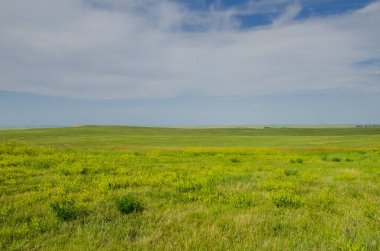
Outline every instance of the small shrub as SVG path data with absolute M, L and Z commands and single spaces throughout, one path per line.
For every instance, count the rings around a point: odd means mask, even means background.
M 63 169 L 62 172 L 64 176 L 70 176 L 71 175 L 71 171 L 67 169 Z
M 85 167 L 81 170 L 80 174 L 85 175 L 87 175 L 89 173 L 89 169 L 86 167 Z
M 284 172 L 286 176 L 293 176 L 298 174 L 298 170 L 294 169 L 285 169 Z
M 297 163 L 301 163 L 299 164 L 303 163 L 303 159 L 302 158 L 299 158 L 295 159 L 291 159 L 290 162 L 294 164 Z
M 126 195 L 116 200 L 116 206 L 119 211 L 124 214 L 128 214 L 136 212 L 141 212 L 143 209 L 143 207 L 140 201 L 135 197 L 131 195 Z
M 341 158 L 337 157 L 333 157 L 331 160 L 331 161 L 336 162 L 341 162 Z
M 56 215 L 60 220 L 66 221 L 75 220 L 77 217 L 79 213 L 79 211 L 77 207 L 75 206 L 75 202 L 72 200 L 62 200 L 64 201 L 56 202 L 52 203 L 51 206 L 52 209 Z
M 303 203 L 302 199 L 298 196 L 289 192 L 285 191 L 281 191 L 272 195 L 272 202 L 278 207 L 285 207 L 298 208 L 302 206 L 304 204 Z
M 233 158 L 232 158 L 229 160 L 233 163 L 241 163 L 241 160 L 235 157 Z
M 353 160 L 349 158 L 346 158 L 346 162 L 353 162 Z

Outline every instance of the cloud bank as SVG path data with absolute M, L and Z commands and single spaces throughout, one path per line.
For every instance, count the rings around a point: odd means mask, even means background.
M 342 88 L 365 92 L 380 92 L 380 82 L 380 1 L 355 11 L 335 16 L 295 19 L 302 9 L 302 5 L 289 1 L 282 1 L 289 5 L 271 24 L 243 29 L 235 15 L 265 11 L 270 7 L 252 3 L 244 9 L 235 8 L 219 9 L 216 5 L 206 10 L 194 10 L 181 3 L 167 0 L 83 0 L 33 0 L 1 0 L 0 8 L 0 90 L 24 92 L 47 95 L 96 99 L 117 99 L 164 98 L 188 95 L 207 96 L 273 94 L 335 89 Z

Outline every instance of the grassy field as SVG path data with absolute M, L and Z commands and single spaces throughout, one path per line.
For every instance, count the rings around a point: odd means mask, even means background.
M 14 130 L 0 130 L 0 250 L 380 250 L 380 128 L 206 128 L 200 129 L 83 126 L 79 127 Z

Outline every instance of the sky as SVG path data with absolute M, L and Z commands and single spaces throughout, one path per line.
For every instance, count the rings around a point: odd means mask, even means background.
M 242 125 L 293 124 L 380 124 L 380 1 L 364 0 L 148 0 L 0 0 L 0 127 L 10 127 L 88 124 L 151 125 Z

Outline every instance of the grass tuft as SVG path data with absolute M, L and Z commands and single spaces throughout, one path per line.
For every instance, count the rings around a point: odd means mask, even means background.
M 55 214 L 58 219 L 65 221 L 69 221 L 74 220 L 78 217 L 79 213 L 79 211 L 77 207 L 75 206 L 75 202 L 72 200 L 61 200 L 63 201 L 58 201 L 51 204 L 51 207 Z
M 302 206 L 304 204 L 300 196 L 299 196 L 287 191 L 280 191 L 273 194 L 272 195 L 272 201 L 277 207 L 294 208 L 298 208 Z
M 331 161 L 336 162 L 341 162 L 341 158 L 337 157 L 333 157 L 331 160 Z
M 85 175 L 87 175 L 89 173 L 89 169 L 86 167 L 84 167 L 80 172 L 80 174 Z
M 239 158 L 233 157 L 235 158 L 231 158 L 230 161 L 233 163 L 241 163 L 241 160 Z
M 303 159 L 302 158 L 299 158 L 295 159 L 291 159 L 290 162 L 291 163 L 295 164 L 296 163 L 302 164 L 303 163 Z
M 116 200 L 116 206 L 119 211 L 120 212 L 124 214 L 128 214 L 132 213 L 141 212 L 143 211 L 143 206 L 139 199 L 132 195 L 124 195 Z
M 284 172 L 286 176 L 294 176 L 298 174 L 298 170 L 296 169 L 285 169 Z

